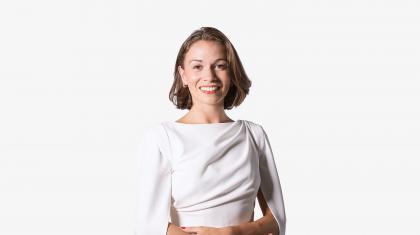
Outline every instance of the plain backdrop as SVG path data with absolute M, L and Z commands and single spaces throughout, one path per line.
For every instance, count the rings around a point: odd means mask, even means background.
M 227 35 L 237 50 L 252 84 L 249 94 L 241 106 L 226 112 L 234 119 L 246 119 L 260 124 L 266 129 L 275 155 L 285 201 L 288 235 L 387 234 L 419 235 L 420 187 L 420 65 L 420 3 L 416 0 L 380 0 L 216 1 L 169 1 L 101 0 L 49 1 L 0 1 L 0 235 L 133 235 L 135 200 L 135 146 L 146 127 L 163 121 L 179 119 L 186 111 L 175 108 L 168 98 L 176 56 L 180 46 L 190 33 L 202 26 L 216 27 Z M 262 216 L 257 206 L 256 217 Z

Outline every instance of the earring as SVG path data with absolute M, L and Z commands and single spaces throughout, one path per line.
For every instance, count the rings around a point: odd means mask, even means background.
M 188 87 L 188 85 L 184 84 L 183 86 L 184 88 Z

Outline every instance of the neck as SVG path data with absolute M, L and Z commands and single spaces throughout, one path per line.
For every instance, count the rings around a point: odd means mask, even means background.
M 232 121 L 226 114 L 223 106 L 208 105 L 202 104 L 198 105 L 197 103 L 197 105 L 193 105 L 190 110 L 183 118 L 188 119 L 188 122 L 195 123 L 213 123 L 228 122 Z

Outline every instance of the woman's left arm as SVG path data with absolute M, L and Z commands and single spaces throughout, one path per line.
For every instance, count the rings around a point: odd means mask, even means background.
M 286 217 L 280 181 L 275 162 L 274 156 L 268 136 L 264 129 L 261 125 L 253 125 L 257 140 L 260 151 L 259 167 L 261 179 L 261 184 L 257 195 L 263 215 L 263 217 L 256 221 L 241 224 L 233 227 L 234 234 L 242 235 L 253 234 L 262 234 L 266 235 L 271 233 L 274 235 L 285 235 L 286 223 Z
M 257 195 L 258 201 L 263 214 L 263 217 L 255 221 L 251 222 L 246 222 L 235 226 L 231 226 L 232 235 L 258 235 L 279 234 L 279 229 L 277 223 L 270 209 L 267 205 L 267 203 L 260 189 Z
M 231 235 L 272 235 L 278 233 L 277 224 L 272 214 L 266 214 L 266 215 L 256 221 L 243 223 L 239 225 L 230 227 L 232 232 Z M 276 231 L 277 232 L 272 232 L 272 231 Z

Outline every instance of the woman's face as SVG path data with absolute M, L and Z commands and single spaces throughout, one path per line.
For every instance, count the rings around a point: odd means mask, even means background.
M 212 41 L 199 40 L 191 45 L 190 49 L 187 52 L 183 63 L 184 67 L 179 66 L 178 71 L 181 76 L 183 84 L 187 84 L 193 100 L 193 105 L 198 104 L 215 105 L 224 107 L 224 99 L 227 94 L 231 84 L 229 76 L 229 72 L 228 63 L 226 59 L 226 54 L 222 45 L 218 42 Z

